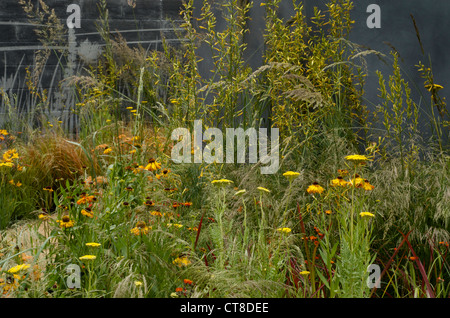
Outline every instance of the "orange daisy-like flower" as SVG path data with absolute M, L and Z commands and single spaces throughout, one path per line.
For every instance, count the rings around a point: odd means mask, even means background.
M 53 189 L 50 187 L 48 186 L 43 188 L 44 191 L 53 192 Z
M 79 200 L 77 200 L 77 204 L 80 205 L 90 203 L 96 200 L 95 196 L 91 195 L 87 195 L 86 193 L 82 193 Z
M 92 218 L 93 218 L 94 214 L 91 209 L 87 207 L 87 208 L 81 210 L 81 214 L 87 217 Z
M 371 184 L 370 183 L 367 179 L 365 179 L 363 185 L 361 186 L 365 189 L 363 190 L 369 191 L 373 190 L 375 187 Z
M 340 186 L 347 186 L 348 182 L 344 180 L 342 176 L 339 176 L 335 179 L 331 180 L 331 186 L 335 187 Z
M 109 145 L 105 144 L 102 144 L 98 145 L 94 148 L 97 149 L 102 149 L 102 150 L 110 148 L 109 147 Z
M 156 159 L 152 158 L 150 159 L 149 159 L 148 163 L 145 167 L 144 169 L 150 171 L 155 171 L 161 168 L 161 164 L 156 161 Z
M 188 279 L 184 279 L 184 283 L 187 284 L 192 285 L 193 281 Z
M 148 234 L 148 233 L 151 228 L 152 227 L 148 227 L 144 221 L 138 221 L 135 228 L 131 229 L 131 233 L 136 236 L 142 235 L 144 234 Z
M 57 223 L 59 223 L 60 227 L 64 229 L 70 228 L 74 226 L 74 222 L 71 220 L 69 216 L 65 215 L 66 216 L 63 216 L 61 220 L 57 220 Z
M 168 192 L 172 192 L 177 191 L 177 188 L 164 188 L 164 191 Z
M 155 216 L 157 216 L 162 217 L 162 213 L 159 211 L 152 211 L 151 210 L 150 215 Z
M 362 188 L 364 184 L 364 179 L 362 178 L 357 174 L 355 174 L 353 179 L 349 181 L 350 184 L 357 188 Z
M 321 194 L 324 190 L 324 188 L 320 186 L 317 182 L 315 182 L 307 188 L 307 192 L 310 194 Z

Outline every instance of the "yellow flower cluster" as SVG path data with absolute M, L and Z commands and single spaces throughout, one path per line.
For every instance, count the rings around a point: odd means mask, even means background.
M 184 257 L 178 257 L 174 259 L 172 263 L 178 266 L 186 266 L 191 264 L 191 262 L 187 257 L 183 256 Z
M 0 162 L 0 167 L 7 167 L 11 168 L 15 166 L 14 162 L 13 164 L 13 159 L 18 159 L 19 157 L 18 153 L 16 149 L 9 149 L 3 154 L 2 159 Z
M 277 231 L 285 234 L 289 234 L 291 232 L 291 228 L 285 227 L 281 228 L 278 228 Z

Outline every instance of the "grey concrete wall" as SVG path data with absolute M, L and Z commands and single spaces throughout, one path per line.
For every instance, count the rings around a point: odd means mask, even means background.
M 431 59 L 435 73 L 436 83 L 443 85 L 442 95 L 446 97 L 450 89 L 447 85 L 450 75 L 450 55 L 447 50 L 450 45 L 450 19 L 450 2 L 446 0 L 425 1 L 421 0 L 356 0 L 352 18 L 356 21 L 350 40 L 388 55 L 392 45 L 399 52 L 406 77 L 411 80 L 411 85 L 417 84 L 421 86 L 423 82 L 416 70 L 415 66 L 419 60 L 427 62 L 428 57 L 422 56 L 410 15 L 413 14 L 419 28 L 426 53 Z M 160 43 L 161 34 L 169 38 L 175 38 L 174 33 L 166 30 L 172 27 L 169 20 L 178 20 L 181 0 L 136 0 L 136 8 L 132 9 L 125 0 L 107 0 L 111 21 L 111 31 L 120 31 L 130 43 L 140 42 L 145 47 L 156 48 Z M 16 71 L 23 71 L 24 66 L 33 64 L 33 50 L 39 43 L 33 33 L 33 26 L 27 24 L 27 18 L 16 0 L 1 0 L 0 5 L 0 86 L 10 86 L 13 81 L 19 90 L 23 83 L 14 78 Z M 82 12 L 81 28 L 74 30 L 78 49 L 84 45 L 85 52 L 91 43 L 101 44 L 101 40 L 97 33 L 95 22 L 98 17 L 97 0 L 46 0 L 47 4 L 56 11 L 57 15 L 64 19 L 69 15 L 66 11 L 67 6 L 72 3 L 80 5 Z M 264 29 L 264 8 L 260 4 L 265 0 L 255 0 L 250 13 L 250 33 L 245 37 L 248 44 L 246 56 L 250 65 L 255 68 L 261 65 L 261 55 L 264 49 L 262 33 Z M 376 105 L 378 92 L 375 71 L 380 70 L 389 76 L 391 68 L 374 56 L 367 57 L 369 75 L 367 79 L 366 93 L 367 103 Z M 366 11 L 368 4 L 378 4 L 381 8 L 381 29 L 371 29 L 367 27 L 366 20 L 369 15 Z M 287 19 L 293 14 L 291 0 L 282 0 L 280 16 Z M 47 68 L 48 72 L 43 82 L 50 86 L 57 63 L 56 59 L 51 59 Z M 306 10 L 311 16 L 314 5 L 324 8 L 325 0 L 303 0 Z M 207 58 L 199 66 L 206 75 L 210 66 Z M 415 101 L 420 102 L 420 95 L 414 91 Z M 195 0 L 195 4 L 199 9 L 203 0 Z M 62 68 L 55 73 L 61 77 Z
M 155 0 L 145 1 L 137 0 L 134 8 L 127 4 L 127 0 L 108 0 L 107 4 L 110 20 L 110 28 L 112 35 L 121 33 L 130 45 L 140 43 L 144 48 L 153 49 L 160 47 L 162 35 L 168 40 L 177 39 L 173 29 L 173 25 L 179 22 L 179 11 L 182 0 Z M 0 5 L 0 86 L 8 89 L 12 88 L 20 96 L 25 87 L 24 75 L 26 67 L 34 64 L 34 52 L 42 46 L 34 32 L 35 26 L 31 24 L 23 9 L 17 0 L 1 0 Z M 81 65 L 86 61 L 86 56 L 96 57 L 104 42 L 98 33 L 96 25 L 99 15 L 97 0 L 45 0 L 46 5 L 53 9 L 68 33 L 69 45 L 66 50 L 75 55 L 77 67 Z M 62 78 L 65 71 L 61 64 L 57 54 L 52 54 L 46 65 L 41 83 L 43 88 L 50 89 L 58 84 L 58 79 Z M 81 28 L 72 29 L 73 33 L 69 35 L 69 29 L 66 25 L 66 21 L 71 13 L 66 11 L 70 4 L 78 4 L 81 9 Z M 39 6 L 39 0 L 31 1 L 35 6 Z

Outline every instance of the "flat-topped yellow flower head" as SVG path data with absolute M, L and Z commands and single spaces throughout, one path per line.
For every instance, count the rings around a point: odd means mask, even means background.
M 375 215 L 373 213 L 367 212 L 361 212 L 360 215 L 362 217 L 374 217 Z
M 271 191 L 269 189 L 262 187 L 257 187 L 258 190 L 262 192 L 270 193 Z
M 282 233 L 287 234 L 291 232 L 291 228 L 285 227 L 281 228 L 278 228 L 277 231 Z
M 94 255 L 85 255 L 81 257 L 78 259 L 88 261 L 92 261 L 96 259 L 96 256 Z
M 233 183 L 233 181 L 226 179 L 221 179 L 217 180 L 213 180 L 211 183 L 217 186 L 225 186 Z
M 88 243 L 87 243 L 84 245 L 91 247 L 98 247 L 102 245 L 100 243 L 90 242 Z
M 356 165 L 360 164 L 364 164 L 370 159 L 363 155 L 349 155 L 345 157 L 346 160 L 351 162 L 355 164 Z
M 301 174 L 298 172 L 288 171 L 284 173 L 283 172 L 283 176 L 284 176 L 291 182 Z

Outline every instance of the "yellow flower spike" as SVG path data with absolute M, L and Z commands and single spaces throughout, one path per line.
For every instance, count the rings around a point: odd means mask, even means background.
M 436 84 L 429 84 L 424 87 L 427 88 L 427 90 L 434 93 L 435 92 L 441 90 L 439 89 L 443 89 L 443 86 Z
M 142 286 L 144 284 L 140 281 L 135 281 L 134 283 L 136 287 Z

